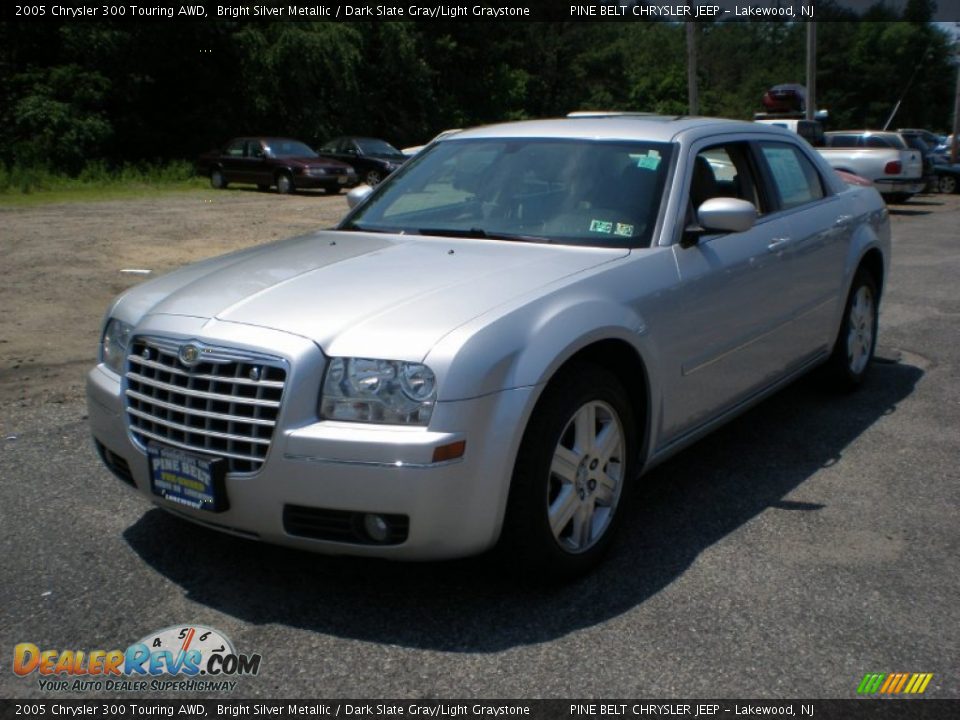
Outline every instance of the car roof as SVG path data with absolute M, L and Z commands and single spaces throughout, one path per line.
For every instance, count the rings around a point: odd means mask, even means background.
M 640 140 L 670 142 L 685 134 L 699 135 L 705 131 L 752 132 L 773 132 L 777 129 L 745 121 L 716 118 L 680 116 L 613 114 L 607 115 L 591 114 L 583 116 L 503 123 L 464 130 L 440 141 L 447 142 L 484 138 L 540 138 L 610 140 Z
M 891 136 L 899 136 L 899 131 L 866 130 L 838 130 L 836 131 L 830 131 L 825 134 L 830 135 L 852 135 Z

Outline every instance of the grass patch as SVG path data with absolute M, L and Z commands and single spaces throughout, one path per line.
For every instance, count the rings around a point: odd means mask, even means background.
M 182 160 L 163 164 L 125 165 L 114 169 L 101 162 L 91 162 L 79 175 L 71 176 L 54 173 L 42 168 L 7 167 L 0 165 L 0 205 L 28 205 L 61 202 L 81 202 L 154 196 L 158 193 L 191 191 L 208 187 L 207 179 L 195 176 L 193 164 Z

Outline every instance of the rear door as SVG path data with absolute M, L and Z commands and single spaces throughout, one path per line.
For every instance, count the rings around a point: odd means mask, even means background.
M 246 139 L 235 139 L 228 144 L 221 156 L 221 163 L 224 175 L 228 182 L 243 182 L 244 170 L 245 170 L 244 161 L 246 143 Z
M 792 143 L 764 140 L 756 144 L 761 169 L 779 214 L 786 220 L 789 228 L 780 251 L 785 264 L 786 280 L 780 291 L 788 309 L 788 321 L 780 335 L 781 348 L 789 357 L 789 364 L 796 366 L 830 349 L 836 329 L 831 326 L 843 294 L 843 277 L 845 258 L 856 220 L 843 197 L 832 193 L 813 162 L 802 148 Z

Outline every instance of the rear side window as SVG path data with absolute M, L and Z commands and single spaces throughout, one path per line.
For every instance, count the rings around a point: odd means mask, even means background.
M 825 193 L 821 178 L 813 165 L 798 148 L 785 143 L 761 142 L 760 146 L 763 157 L 770 171 L 770 176 L 780 199 L 780 209 L 790 209 L 823 198 Z
M 854 135 L 830 135 L 826 137 L 827 143 L 830 147 L 858 147 L 858 136 Z
M 884 138 L 873 136 L 865 137 L 864 145 L 869 148 L 888 148 L 893 146 L 893 143 Z

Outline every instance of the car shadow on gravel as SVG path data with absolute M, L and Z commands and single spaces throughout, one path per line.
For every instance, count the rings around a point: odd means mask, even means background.
M 821 505 L 784 500 L 791 492 L 820 469 L 835 464 L 849 444 L 911 394 L 924 371 L 908 363 L 891 360 L 877 363 L 865 387 L 858 393 L 837 396 L 824 389 L 815 375 L 801 380 L 649 473 L 631 498 L 626 521 L 613 552 L 593 574 L 566 586 L 547 586 L 523 580 L 503 566 L 510 561 L 492 554 L 465 560 L 416 564 L 328 557 L 243 540 L 193 525 L 154 508 L 124 532 L 128 544 L 153 568 L 183 589 L 191 600 L 255 625 L 274 623 L 345 638 L 451 652 L 482 653 L 548 641 L 628 612 L 679 578 L 706 549 L 769 508 L 815 512 Z

